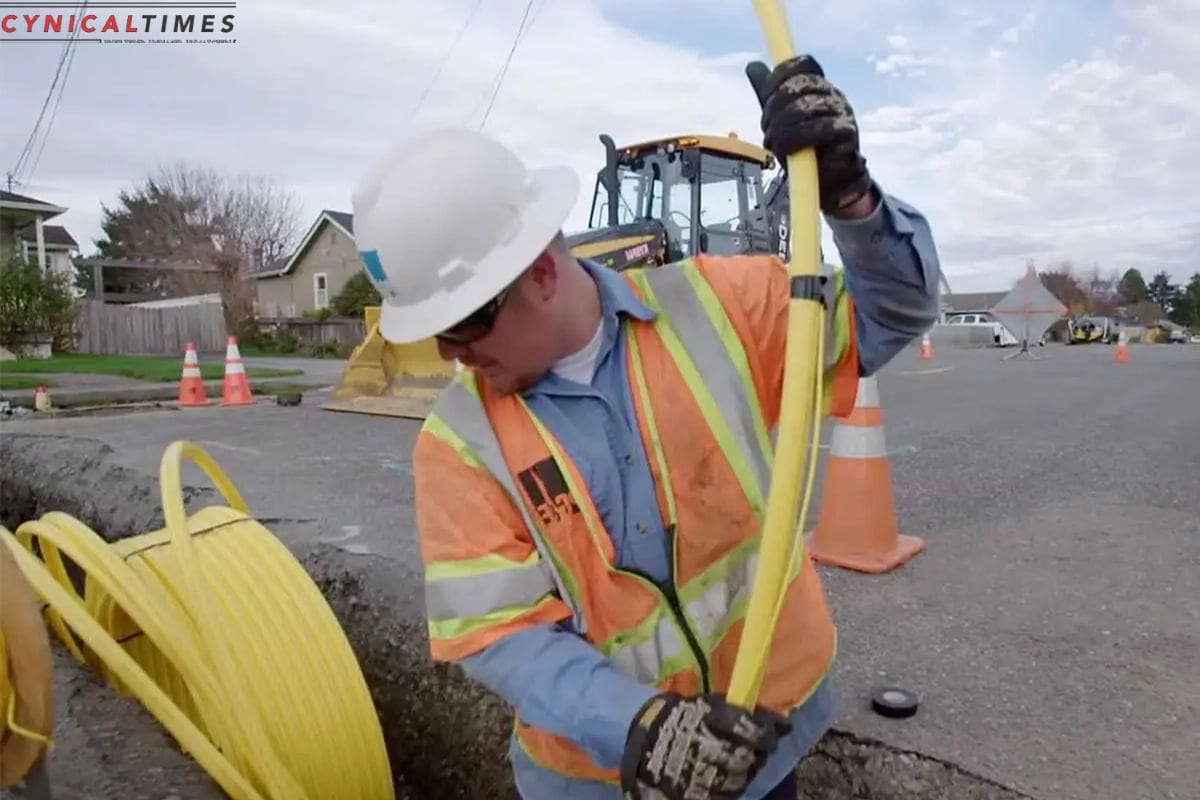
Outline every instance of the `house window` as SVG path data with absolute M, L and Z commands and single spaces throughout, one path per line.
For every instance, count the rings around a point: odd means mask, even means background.
M 316 273 L 314 276 L 314 307 L 318 309 L 326 308 L 329 304 L 327 280 L 327 273 Z

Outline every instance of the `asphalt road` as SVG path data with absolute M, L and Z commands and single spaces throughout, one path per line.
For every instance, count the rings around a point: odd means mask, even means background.
M 1111 346 L 1049 347 L 1037 351 L 1044 359 L 1003 361 L 1004 351 L 939 351 L 929 363 L 906 349 L 879 378 L 897 509 L 903 532 L 925 538 L 928 549 L 899 570 L 881 577 L 822 569 L 840 629 L 839 683 L 845 704 L 838 727 L 947 760 L 1045 800 L 1196 798 L 1200 775 L 1200 551 L 1200 346 L 1135 346 L 1131 364 L 1115 364 Z M 112 445 L 122 463 L 154 474 L 164 445 L 182 437 L 201 442 L 236 481 L 255 511 L 284 539 L 322 538 L 354 552 L 374 552 L 419 566 L 412 522 L 410 451 L 418 422 L 320 411 L 311 392 L 300 407 L 215 408 L 6 423 L 2 429 L 95 437 Z M 896 721 L 875 716 L 866 706 L 869 689 L 887 681 L 916 691 L 923 702 L 917 717 Z

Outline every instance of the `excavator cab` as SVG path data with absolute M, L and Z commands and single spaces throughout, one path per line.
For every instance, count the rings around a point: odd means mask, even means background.
M 771 153 L 734 136 L 683 135 L 647 141 L 618 148 L 609 135 L 599 136 L 605 148 L 605 164 L 596 177 L 587 229 L 567 236 L 575 255 L 592 259 L 616 270 L 673 262 L 701 253 L 724 255 L 770 252 L 785 253 L 786 235 L 779 237 L 786 217 L 777 206 L 786 203 L 786 191 L 780 191 L 780 179 L 764 188 L 764 173 L 775 165 Z

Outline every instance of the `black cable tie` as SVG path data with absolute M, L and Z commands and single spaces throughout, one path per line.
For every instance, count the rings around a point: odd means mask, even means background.
M 824 275 L 799 275 L 791 278 L 791 297 L 819 301 L 822 306 L 826 306 L 824 288 L 828 278 Z

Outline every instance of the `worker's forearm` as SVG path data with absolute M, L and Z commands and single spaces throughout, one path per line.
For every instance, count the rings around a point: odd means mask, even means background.
M 851 210 L 849 216 L 866 215 L 851 219 L 826 217 L 844 265 L 847 287 L 855 303 L 861 364 L 864 375 L 874 373 L 909 341 L 929 328 L 936 321 L 940 266 L 930 226 L 921 213 L 902 201 L 881 192 L 873 210 L 867 205 Z
M 556 627 L 543 625 L 513 634 L 460 663 L 467 673 L 507 700 L 521 715 L 524 721 L 568 738 L 583 747 L 602 765 L 614 768 L 619 765 L 630 723 L 637 711 L 655 692 L 655 688 L 641 684 L 620 670 L 600 652 L 579 636 Z

